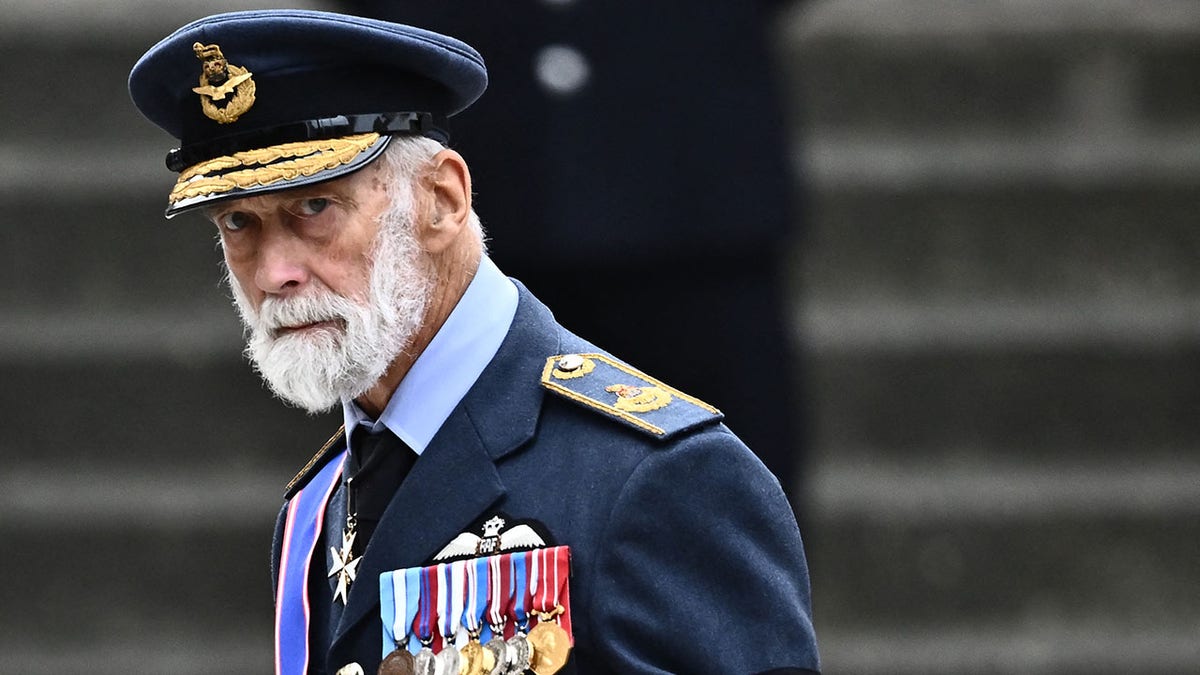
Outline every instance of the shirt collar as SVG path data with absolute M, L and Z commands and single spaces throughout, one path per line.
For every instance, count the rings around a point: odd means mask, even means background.
M 374 434 L 387 427 L 419 455 L 423 452 L 442 425 L 495 355 L 509 330 L 517 309 L 518 293 L 514 285 L 485 254 L 476 273 L 464 294 L 433 339 L 418 358 L 393 394 L 378 420 L 371 420 L 354 401 L 343 400 L 345 431 L 348 440 L 357 425 L 367 425 Z

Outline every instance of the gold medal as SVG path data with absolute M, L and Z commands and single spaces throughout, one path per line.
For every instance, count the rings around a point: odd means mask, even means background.
M 551 675 L 561 669 L 565 665 L 571 649 L 567 632 L 554 622 L 538 623 L 526 637 L 532 649 L 530 668 L 538 675 Z
M 530 661 L 530 668 L 537 675 L 551 675 L 561 669 L 568 659 L 571 647 L 568 633 L 553 619 L 566 610 L 559 604 L 552 612 L 533 612 L 539 617 L 539 623 L 528 633 L 527 640 L 532 650 Z
M 382 661 L 376 675 L 415 675 L 414 660 L 413 655 L 406 649 L 402 648 L 397 648 Z
M 459 651 L 459 675 L 484 675 L 492 669 L 486 662 L 486 657 L 492 654 L 485 650 L 476 637 L 475 638 L 468 641 Z

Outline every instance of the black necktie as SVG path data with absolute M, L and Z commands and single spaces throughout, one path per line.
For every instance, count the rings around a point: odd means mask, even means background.
M 395 492 L 399 487 L 418 457 L 409 447 L 389 430 L 374 434 L 364 425 L 358 425 L 352 435 L 346 470 L 348 503 L 347 514 L 356 518 L 357 534 L 354 547 L 355 555 L 361 555 Z

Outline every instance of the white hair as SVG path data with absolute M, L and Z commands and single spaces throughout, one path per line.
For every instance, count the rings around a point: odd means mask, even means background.
M 413 135 L 401 135 L 393 138 L 381 157 L 377 161 L 382 162 L 390 173 L 391 179 L 388 183 L 388 195 L 393 199 L 397 196 L 393 191 L 402 184 L 411 186 L 414 182 L 428 176 L 431 166 L 431 158 L 446 147 L 439 142 L 428 137 Z M 468 217 L 468 224 L 486 250 L 486 236 L 480 219 L 472 207 Z

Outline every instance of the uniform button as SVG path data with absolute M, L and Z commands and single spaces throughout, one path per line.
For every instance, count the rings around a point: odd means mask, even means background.
M 573 94 L 585 85 L 590 76 L 590 67 L 585 56 L 575 48 L 567 45 L 549 45 L 542 48 L 536 56 L 534 66 L 538 80 L 545 89 L 555 94 L 564 95 Z
M 583 364 L 583 358 L 577 354 L 570 354 L 560 358 L 556 364 L 558 369 L 564 372 L 571 372 L 580 368 Z

